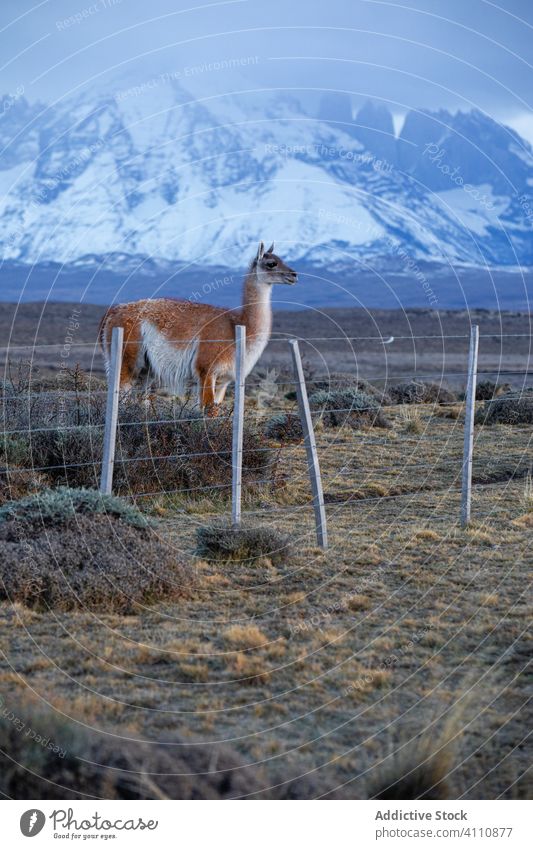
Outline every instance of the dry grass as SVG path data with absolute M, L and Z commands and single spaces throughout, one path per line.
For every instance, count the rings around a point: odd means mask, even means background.
M 234 625 L 225 630 L 223 635 L 226 642 L 230 645 L 242 649 L 250 649 L 257 648 L 267 645 L 268 639 L 266 636 L 257 626 L 251 625 L 244 626 L 240 625 Z
M 129 615 L 72 610 L 52 614 L 5 603 L 0 605 L 6 661 L 0 669 L 0 687 L 13 694 L 26 679 L 38 694 L 79 721 L 150 741 L 173 739 L 203 742 L 212 754 L 215 740 L 234 740 L 239 764 L 250 764 L 245 787 L 256 799 L 268 796 L 271 785 L 282 785 L 287 797 L 308 798 L 321 795 L 350 798 L 397 793 L 412 797 L 489 798 L 527 794 L 524 775 L 531 757 L 524 739 L 527 701 L 524 671 L 531 651 L 525 636 L 530 613 L 525 595 L 531 528 L 524 501 L 524 478 L 530 465 L 528 428 L 512 425 L 476 426 L 472 527 L 460 529 L 458 484 L 462 459 L 463 421 L 439 416 L 436 408 L 412 405 L 424 428 L 421 433 L 406 432 L 405 413 L 387 407 L 390 429 L 356 431 L 348 425 L 316 433 L 326 497 L 331 547 L 324 553 L 316 545 L 304 446 L 284 444 L 278 470 L 284 484 L 251 494 L 245 506 L 257 511 L 253 523 L 289 538 L 294 556 L 273 558 L 261 548 L 257 563 L 204 554 L 196 563 L 197 579 L 186 599 L 166 600 Z M 199 527 L 217 525 L 225 504 L 191 499 L 176 506 L 170 501 L 147 504 L 158 508 L 158 532 L 175 552 L 192 552 Z M 151 776 L 161 793 L 207 793 L 218 799 L 221 785 L 207 786 L 202 778 L 189 779 L 184 789 Z M 475 710 L 457 713 L 453 733 L 442 736 L 448 715 L 472 687 L 467 669 L 475 685 Z M 91 774 L 95 796 L 117 793 L 112 780 L 108 788 Z M 28 767 L 35 756 L 32 747 L 20 751 L 20 762 Z M 424 749 L 426 738 L 450 744 Z M 226 796 L 238 794 L 240 785 L 231 784 Z M 141 794 L 156 793 L 143 784 Z
M 348 599 L 347 605 L 349 610 L 354 611 L 358 611 L 368 609 L 371 605 L 371 600 L 368 596 L 361 594 L 355 594 Z
M 251 657 L 243 652 L 237 652 L 229 659 L 229 668 L 233 679 L 237 679 L 240 684 L 247 687 L 264 685 L 269 683 L 270 677 L 270 671 L 266 668 L 263 659 Z
M 423 432 L 424 428 L 424 423 L 417 408 L 410 406 L 402 406 L 400 409 L 400 415 L 405 421 L 405 433 L 419 434 Z
M 109 727 L 109 734 L 88 731 L 69 719 L 42 706 L 25 695 L 4 700 L 0 708 L 0 790 L 4 797 L 19 799 L 95 799 L 224 799 L 237 798 L 262 788 L 252 770 L 248 769 L 237 753 L 227 746 L 201 746 L 175 735 L 162 744 L 146 743 L 125 739 L 118 728 Z
M 520 502 L 523 509 L 528 513 L 533 513 L 533 479 L 530 472 L 526 476 L 523 491 Z

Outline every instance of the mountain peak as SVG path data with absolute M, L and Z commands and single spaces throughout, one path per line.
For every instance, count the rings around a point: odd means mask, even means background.
M 344 125 L 344 130 L 349 131 L 352 124 L 352 108 L 351 99 L 349 95 L 345 93 L 332 91 L 324 93 L 321 97 L 318 112 L 318 120 Z
M 107 92 L 86 91 L 48 110 L 21 99 L 8 108 L 0 122 L 0 141 L 6 149 L 1 160 L 0 241 L 4 258 L 30 263 L 44 261 L 73 262 L 86 255 L 114 257 L 113 264 L 127 266 L 125 257 L 139 255 L 204 266 L 242 266 L 252 242 L 267 232 L 280 243 L 288 260 L 322 264 L 384 258 L 399 264 L 399 246 L 413 260 L 501 264 L 533 264 L 533 245 L 519 197 L 533 186 L 533 159 L 528 146 L 508 129 L 479 112 L 451 114 L 445 110 L 408 112 L 399 140 L 394 135 L 392 116 L 386 104 L 364 103 L 353 121 L 350 95 L 326 93 L 321 101 L 319 120 L 310 118 L 295 98 L 279 92 L 232 91 L 196 99 L 179 80 L 162 78 L 152 85 L 124 87 Z
M 393 165 L 396 161 L 396 142 L 392 114 L 386 106 L 372 101 L 366 101 L 358 111 L 353 126 L 353 134 L 366 148 L 377 156 L 385 159 Z
M 433 191 L 445 191 L 458 185 L 488 185 L 495 194 L 508 195 L 530 190 L 531 168 L 532 164 L 530 147 L 514 130 L 499 123 L 485 113 L 478 109 L 453 113 L 443 109 L 434 111 L 423 109 L 408 112 L 399 138 L 398 161 L 403 170 L 417 179 Z M 454 174 L 455 183 L 450 180 L 450 173 Z

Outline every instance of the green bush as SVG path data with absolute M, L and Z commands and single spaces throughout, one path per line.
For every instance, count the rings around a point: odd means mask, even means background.
M 380 405 L 385 406 L 390 405 L 392 401 L 388 393 L 377 388 L 367 381 L 351 373 L 337 372 L 332 372 L 325 375 L 319 375 L 308 380 L 306 385 L 308 396 L 320 391 L 334 392 L 346 389 L 352 391 L 362 392 L 373 397 Z M 296 399 L 296 393 L 294 390 L 287 393 L 285 397 L 290 400 Z
M 112 495 L 105 495 L 95 490 L 61 487 L 45 491 L 6 504 L 0 508 L 0 525 L 11 520 L 32 524 L 36 522 L 46 524 L 65 522 L 81 514 L 106 515 L 118 518 L 135 527 L 147 528 L 151 521 L 127 501 Z
M 31 453 L 28 440 L 17 436 L 6 435 L 0 435 L 0 464 L 4 464 L 8 467 L 13 466 L 26 466 L 31 463 Z
M 377 388 L 366 380 L 351 373 L 337 372 L 332 372 L 326 375 L 317 377 L 310 381 L 307 388 L 310 394 L 322 390 L 331 392 L 345 389 L 351 391 L 361 392 L 372 397 L 383 406 L 390 404 L 391 400 L 387 393 Z

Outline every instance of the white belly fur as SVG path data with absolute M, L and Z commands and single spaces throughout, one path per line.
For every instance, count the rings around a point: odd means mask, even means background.
M 141 331 L 143 343 L 143 353 L 146 352 L 151 367 L 162 387 L 166 389 L 171 393 L 179 396 L 186 394 L 187 382 L 196 376 L 193 369 L 198 349 L 198 339 L 194 339 L 179 347 L 172 343 L 151 323 L 144 320 L 141 325 Z

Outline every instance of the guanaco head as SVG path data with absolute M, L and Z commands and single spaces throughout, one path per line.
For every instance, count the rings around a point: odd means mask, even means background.
M 264 243 L 260 242 L 256 257 L 252 263 L 252 269 L 256 271 L 258 281 L 267 284 L 274 284 L 278 283 L 292 285 L 297 282 L 297 273 L 283 262 L 283 260 L 274 253 L 274 243 L 265 252 Z

